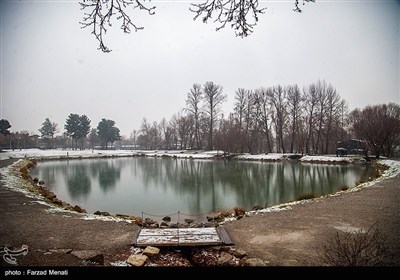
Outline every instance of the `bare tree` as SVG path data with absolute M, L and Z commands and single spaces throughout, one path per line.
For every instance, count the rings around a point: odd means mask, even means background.
M 290 153 L 293 153 L 294 149 L 294 145 L 295 141 L 297 143 L 296 135 L 299 135 L 299 120 L 301 116 L 302 106 L 302 101 L 303 99 L 299 88 L 296 84 L 292 86 L 288 86 L 287 89 L 287 97 L 288 107 L 290 118 L 290 123 L 291 121 L 290 128 L 291 126 L 290 139 Z
M 312 84 L 305 88 L 303 90 L 305 101 L 306 123 L 307 124 L 306 147 L 306 154 L 310 154 L 311 152 L 311 144 L 313 141 L 313 127 L 315 120 L 315 114 L 317 103 L 317 96 L 316 85 Z M 314 149 L 312 153 L 315 153 Z
M 277 85 L 268 91 L 269 95 L 269 100 L 274 110 L 273 115 L 273 120 L 275 124 L 276 136 L 277 151 L 285 153 L 284 136 L 284 131 L 286 127 L 287 121 L 287 94 L 281 85 Z
M 339 125 L 340 112 L 342 101 L 336 90 L 333 86 L 329 84 L 326 91 L 327 98 L 326 111 L 326 116 L 325 139 L 325 148 L 324 152 L 325 154 L 329 153 L 330 149 L 330 145 L 333 141 L 338 139 L 332 139 L 332 130 Z
M 393 143 L 393 140 L 400 138 L 400 106 L 392 103 L 388 105 L 382 105 L 368 106 L 361 110 L 360 109 L 356 109 L 351 112 L 349 117 L 352 126 L 352 130 L 355 136 L 367 141 L 368 146 L 373 152 L 378 159 L 382 153 L 386 156 L 390 156 L 394 146 L 396 146 L 400 143 Z
M 270 106 L 268 90 L 266 88 L 262 88 L 258 90 L 255 91 L 260 95 L 261 99 L 261 115 L 260 124 L 259 124 L 265 136 L 266 146 L 266 151 L 268 152 L 272 152 L 272 149 L 273 145 L 271 142 L 272 137 L 271 136 L 271 126 L 272 124 L 270 114 L 271 116 L 271 111 L 272 111 Z
M 203 86 L 205 106 L 205 112 L 208 117 L 208 147 L 211 151 L 213 148 L 213 139 L 214 125 L 217 118 L 220 112 L 220 107 L 223 102 L 226 101 L 227 96 L 222 93 L 222 86 L 218 85 L 211 81 L 207 81 Z
M 234 112 L 236 116 L 237 122 L 239 126 L 240 129 L 242 129 L 244 113 L 246 104 L 247 89 L 240 88 L 239 89 L 235 91 L 235 103 Z
M 322 133 L 325 119 L 324 116 L 326 109 L 327 94 L 326 91 L 327 86 L 325 81 L 321 81 L 319 80 L 316 84 L 317 102 L 316 106 L 317 104 L 316 116 L 317 118 L 316 137 L 315 147 L 314 145 L 313 150 L 317 152 L 317 154 L 323 153 L 322 152 L 322 145 L 320 145 L 321 141 Z
M 193 86 L 187 94 L 186 103 L 187 107 L 185 109 L 193 115 L 194 129 L 194 139 L 196 148 L 198 149 L 201 147 L 200 142 L 200 113 L 201 115 L 200 105 L 201 99 L 202 101 L 203 94 L 201 90 L 201 85 L 197 83 L 194 83 Z

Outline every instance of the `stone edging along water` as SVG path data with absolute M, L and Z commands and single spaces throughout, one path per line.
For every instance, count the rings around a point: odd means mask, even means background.
M 24 158 L 7 167 L 2 168 L 3 182 L 6 187 L 22 192 L 27 196 L 38 199 L 37 203 L 44 204 L 49 206 L 48 212 L 70 212 L 81 213 L 84 219 L 88 220 L 95 219 L 104 220 L 132 222 L 144 227 L 160 227 L 157 222 L 151 219 L 147 218 L 143 221 L 141 217 L 122 214 L 118 214 L 112 215 L 107 212 L 96 211 L 95 214 L 88 214 L 86 210 L 77 205 L 73 206 L 57 198 L 55 194 L 44 187 L 38 180 L 34 180 L 29 174 L 29 169 L 36 165 L 36 159 L 31 159 Z M 259 206 L 255 207 L 250 211 L 237 207 L 223 211 L 211 213 L 207 216 L 208 223 L 194 224 L 172 224 L 165 222 L 160 225 L 164 227 L 190 227 L 215 226 L 256 214 L 290 210 L 292 205 L 301 204 L 331 196 L 337 196 L 347 192 L 351 192 L 358 191 L 377 182 L 387 178 L 393 177 L 400 173 L 400 162 L 391 160 L 381 160 L 375 162 L 378 171 L 377 175 L 372 178 L 367 182 L 362 182 L 357 186 L 345 191 L 340 191 L 336 193 L 314 198 L 290 202 L 265 208 Z M 313 161 L 308 160 L 306 155 L 306 160 L 301 162 L 328 163 L 332 164 L 361 162 L 357 158 L 338 162 L 329 157 L 321 157 L 319 161 L 317 157 L 313 157 Z M 80 156 L 75 158 L 92 158 L 117 157 L 114 155 L 103 155 L 97 156 L 92 154 L 87 157 Z M 40 157 L 39 160 L 61 160 L 67 158 L 51 156 L 53 157 Z M 221 158 L 221 155 L 214 154 L 210 157 L 199 156 L 199 159 Z M 255 155 L 250 155 L 248 159 L 242 156 L 239 160 L 257 160 Z M 273 161 L 284 160 L 291 160 L 291 157 L 283 155 L 280 160 L 274 157 Z M 132 156 L 133 155 L 116 155 L 120 157 Z M 155 155 L 146 155 L 149 156 L 160 156 L 160 154 Z M 193 159 L 190 157 L 184 156 L 184 158 Z M 174 157 L 175 153 L 168 156 Z

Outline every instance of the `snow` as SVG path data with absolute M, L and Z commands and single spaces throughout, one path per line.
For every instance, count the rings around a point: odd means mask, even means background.
M 355 158 L 350 156 L 348 157 L 337 157 L 333 155 L 331 156 L 327 155 L 329 156 L 303 156 L 300 160 L 300 161 L 305 162 L 326 162 L 335 163 L 339 162 L 350 163 L 357 161 L 362 161 L 362 158 Z
M 280 160 L 286 158 L 289 154 L 272 153 L 266 154 L 250 154 L 246 153 L 246 154 L 239 155 L 235 158 L 242 160 Z
M 132 150 L 74 150 L 52 149 L 48 150 L 32 149 L 27 149 L 23 150 L 4 150 L 4 152 L 0 153 L 0 160 L 3 160 L 13 158 L 20 159 L 24 158 L 45 159 L 85 158 L 118 157 L 123 157 L 144 155 L 151 157 L 165 157 L 189 159 L 210 159 L 219 154 L 223 154 L 223 151 L 188 151 L 184 150 L 180 151 L 166 151 Z

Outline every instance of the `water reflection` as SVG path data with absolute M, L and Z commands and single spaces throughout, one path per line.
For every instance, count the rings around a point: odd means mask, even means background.
M 313 194 L 317 196 L 337 192 L 344 184 L 352 188 L 357 180 L 368 177 L 373 169 L 366 166 L 355 165 L 324 165 L 283 162 L 267 163 L 256 162 L 164 159 L 156 158 L 115 158 L 113 159 L 95 159 L 48 162 L 40 163 L 33 172 L 37 174 L 46 181 L 53 182 L 57 186 L 55 191 L 63 199 L 72 204 L 76 201 L 86 200 L 84 207 L 90 211 L 101 210 L 116 213 L 138 214 L 142 211 L 148 211 L 154 213 L 166 213 L 180 210 L 187 213 L 201 213 L 238 206 L 248 209 L 255 205 L 270 206 L 289 201 L 296 200 L 302 194 Z M 63 189 L 68 189 L 64 196 Z
M 115 162 L 111 161 L 101 161 L 99 162 L 95 162 L 90 164 L 90 168 L 93 178 L 98 178 L 100 189 L 105 193 L 109 191 L 115 190 L 118 180 L 119 180 L 121 171 L 122 165 L 116 166 Z
M 87 166 L 77 165 L 73 165 L 69 168 L 67 168 L 65 177 L 68 189 L 69 195 L 70 193 L 71 198 L 81 199 L 83 198 L 87 199 L 90 193 L 91 189 L 91 180 L 88 174 Z

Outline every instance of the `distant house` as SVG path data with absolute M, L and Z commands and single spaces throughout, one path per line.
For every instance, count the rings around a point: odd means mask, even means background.
M 342 141 L 337 143 L 337 155 L 357 154 L 364 155 L 366 154 L 368 150 L 365 142 L 361 140 L 355 139 L 348 139 L 350 140 Z

